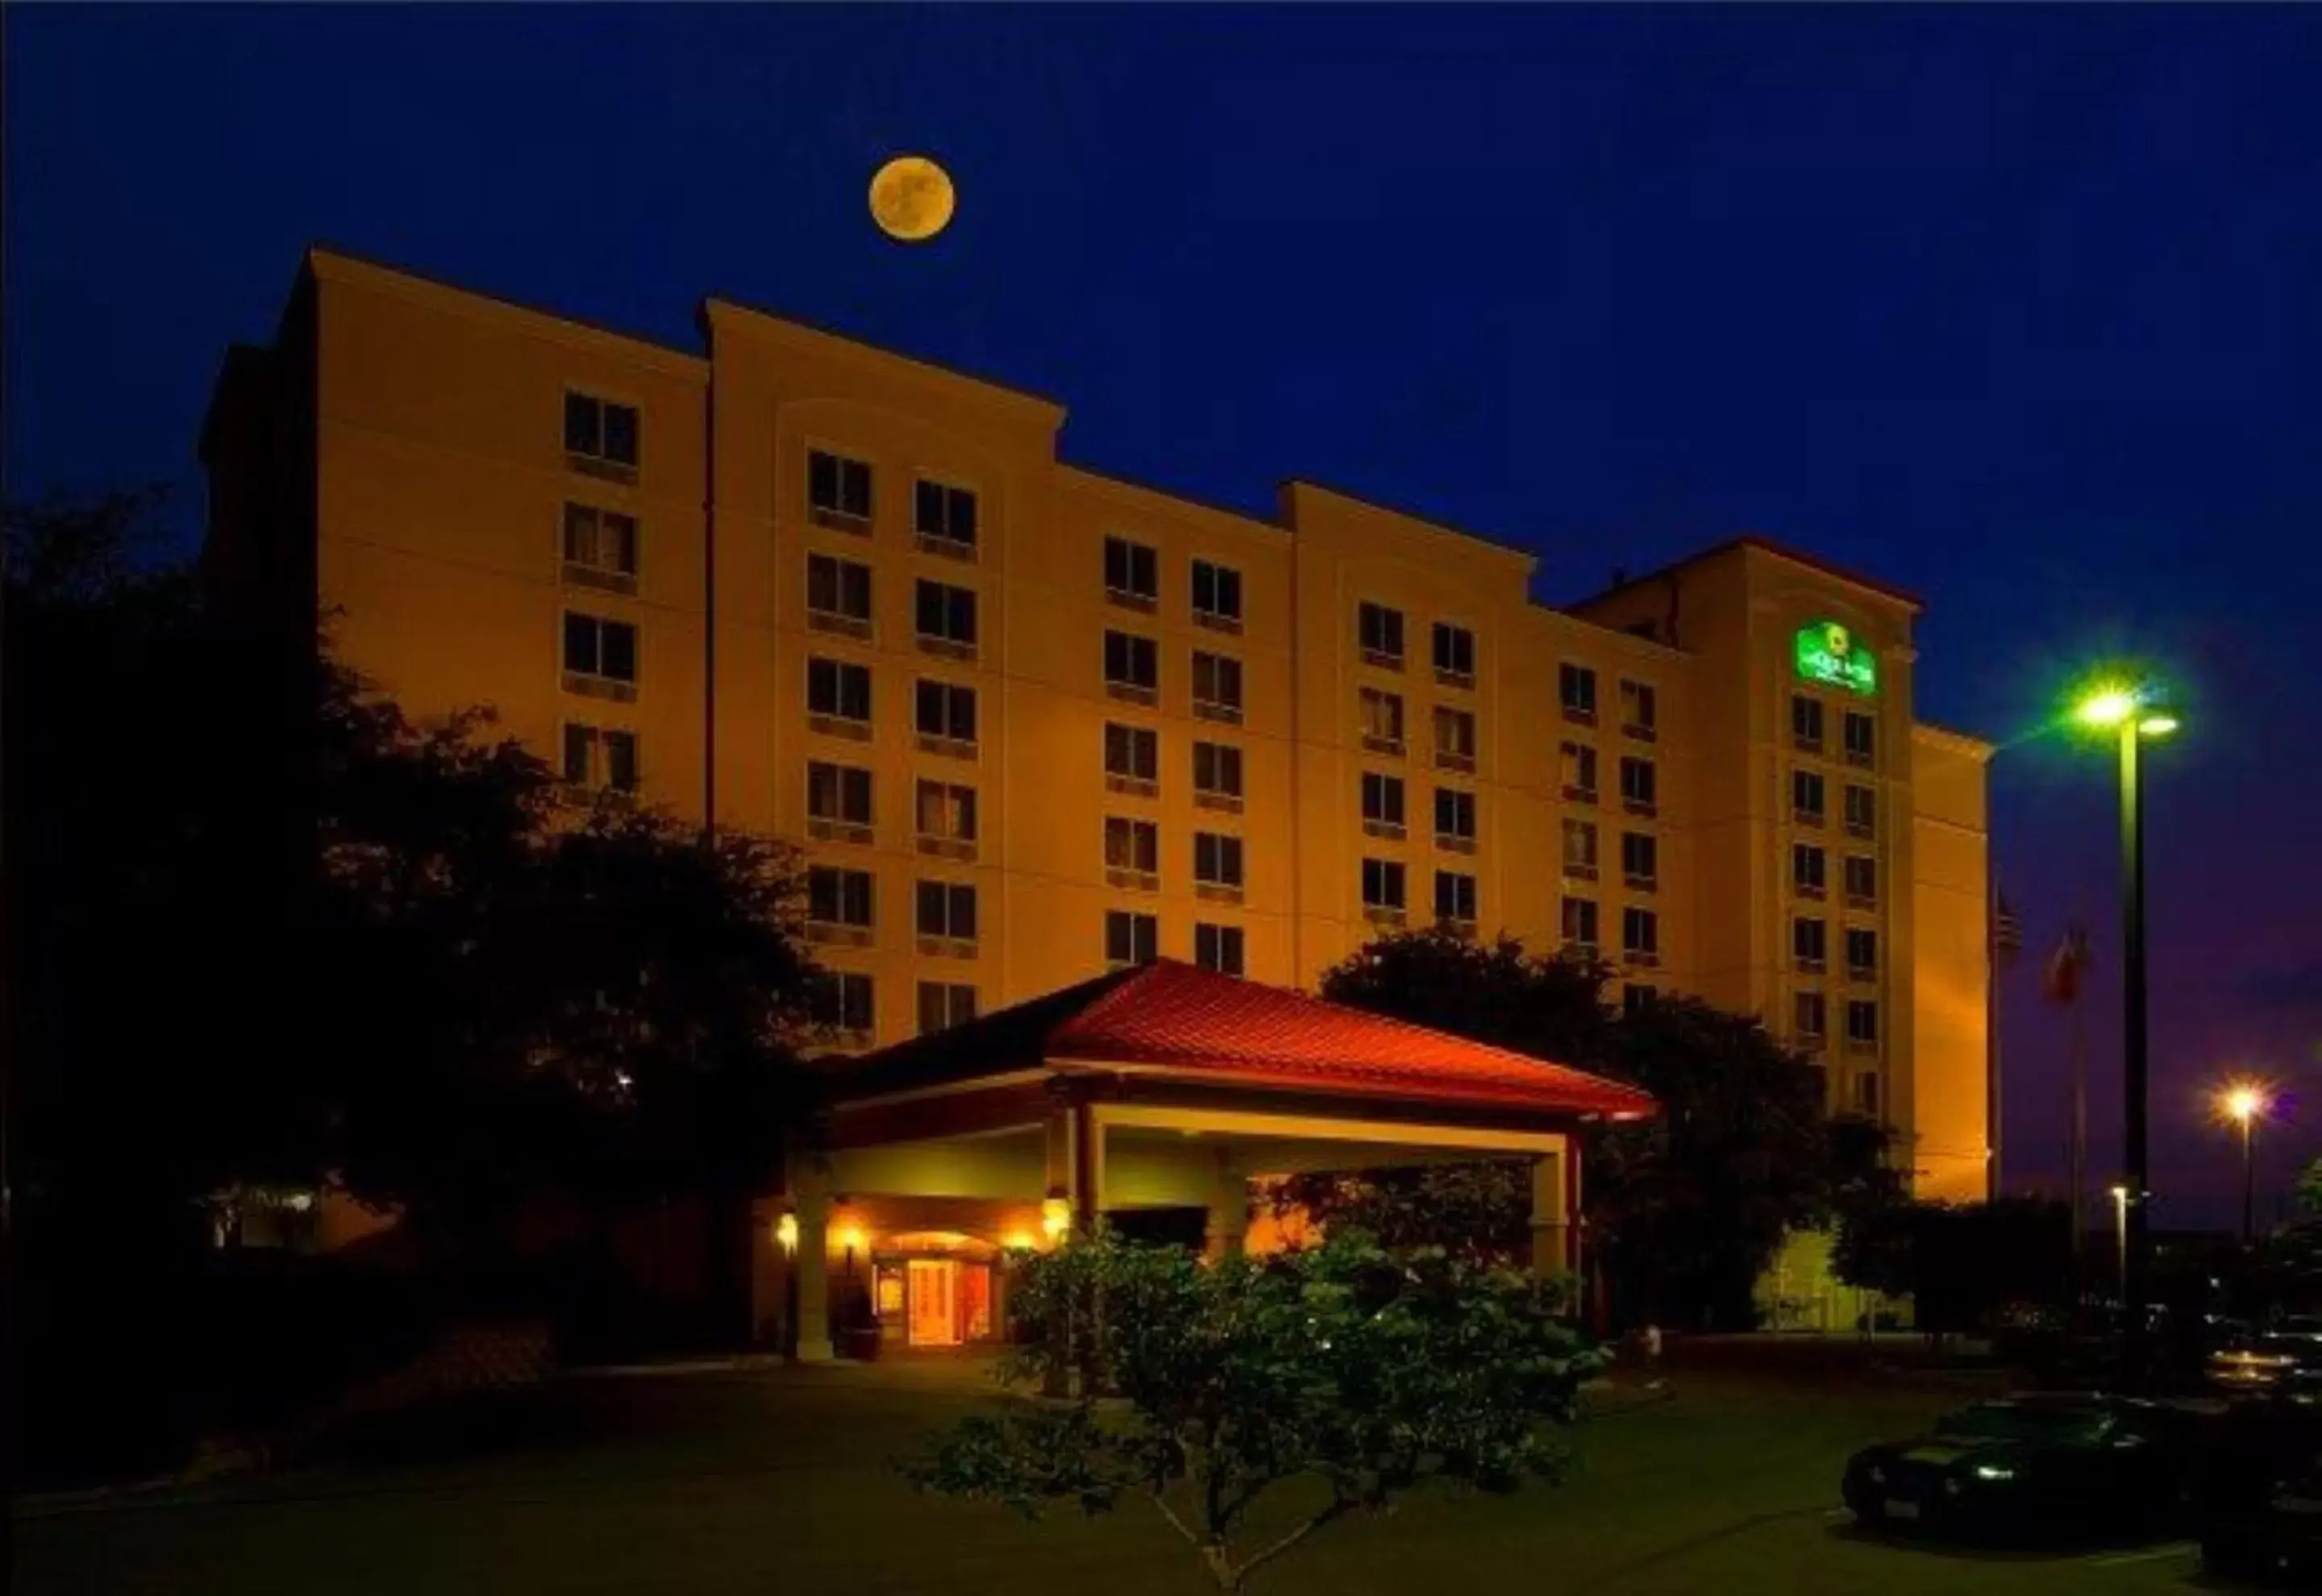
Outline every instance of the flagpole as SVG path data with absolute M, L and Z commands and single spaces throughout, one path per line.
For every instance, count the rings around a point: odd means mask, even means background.
M 2004 1192 L 2002 1154 L 2003 1091 L 2002 1087 L 1999 987 L 2000 951 L 2000 895 L 1998 870 L 1995 862 L 1988 874 L 1987 940 L 1987 1200 L 1997 1200 Z

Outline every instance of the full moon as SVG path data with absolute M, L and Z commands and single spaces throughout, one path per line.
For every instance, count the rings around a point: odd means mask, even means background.
M 879 228 L 896 240 L 917 242 L 932 238 L 946 226 L 954 214 L 956 196 L 949 175 L 933 160 L 919 155 L 904 155 L 889 160 L 875 172 L 869 188 L 869 208 Z

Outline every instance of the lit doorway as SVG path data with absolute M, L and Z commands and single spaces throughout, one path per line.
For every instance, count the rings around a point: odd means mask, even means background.
M 958 1297 L 960 1265 L 950 1260 L 911 1259 L 907 1262 L 908 1344 L 914 1346 L 946 1346 L 958 1345 L 962 1340 Z

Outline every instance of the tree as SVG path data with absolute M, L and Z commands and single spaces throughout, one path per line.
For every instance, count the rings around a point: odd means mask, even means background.
M 1489 1269 L 1437 1249 L 1390 1255 L 1362 1233 L 1344 1229 L 1316 1248 L 1204 1264 L 1184 1249 L 1133 1247 L 1102 1236 L 1025 1261 L 1016 1300 L 1033 1324 L 1079 1327 L 1033 1344 L 1010 1363 L 1010 1378 L 1038 1385 L 1062 1365 L 1088 1373 L 1078 1400 L 1057 1405 L 1022 1403 L 964 1420 L 905 1472 L 924 1490 L 1003 1503 L 1034 1518 L 1049 1503 L 1069 1502 L 1093 1515 L 1140 1494 L 1187 1540 L 1220 1591 L 1242 1591 L 1254 1573 L 1339 1518 L 1384 1509 L 1427 1482 L 1451 1482 L 1497 1491 L 1559 1475 L 1567 1459 L 1540 1427 L 1572 1419 L 1579 1383 L 1599 1363 L 1557 1318 L 1555 1290 L 1514 1272 Z M 1308 1500 L 1253 1546 L 1252 1509 L 1292 1482 L 1308 1482 Z
M 1840 1279 L 1851 1285 L 1912 1300 L 1916 1327 L 1933 1336 L 1979 1329 L 2001 1308 L 2022 1304 L 2055 1306 L 2069 1294 L 2073 1266 L 2069 1208 L 2062 1204 L 2024 1199 L 2007 1199 L 1982 1204 L 1899 1203 L 1865 1210 L 1842 1218 L 1832 1262 Z
M 1355 1172 L 1312 1172 L 1290 1175 L 1273 1187 L 1272 1204 L 1278 1219 L 1315 1221 L 1329 1229 L 1350 1228 L 1367 1233 L 1392 1253 L 1439 1246 L 1476 1263 L 1522 1264 L 1526 1261 L 1531 1237 L 1531 1172 L 1522 1161 L 1491 1160 Z
M 1445 929 L 1430 928 L 1378 938 L 1324 973 L 1320 992 L 1327 999 L 1543 1058 L 1585 1066 L 1608 1056 L 1612 1019 L 1601 999 L 1609 969 L 1595 961 L 1534 957 L 1518 939 L 1504 935 L 1488 944 Z

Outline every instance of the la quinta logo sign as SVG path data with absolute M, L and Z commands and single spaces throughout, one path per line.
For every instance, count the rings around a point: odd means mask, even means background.
M 1845 625 L 1824 620 L 1808 625 L 1796 634 L 1796 667 L 1800 678 L 1869 696 L 1877 692 L 1877 663 L 1869 649 L 1859 646 Z

